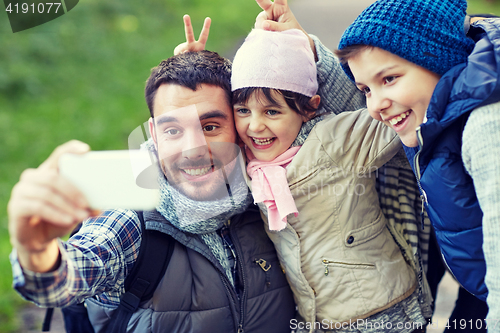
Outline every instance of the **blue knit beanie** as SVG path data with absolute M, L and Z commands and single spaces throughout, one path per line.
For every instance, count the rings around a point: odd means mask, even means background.
M 360 44 L 378 47 L 440 75 L 445 73 L 457 64 L 464 63 L 474 47 L 474 42 L 464 34 L 464 26 L 467 4 L 466 0 L 380 0 L 367 7 L 345 31 L 340 41 L 338 49 L 342 50 L 348 46 Z M 343 67 L 347 75 L 353 80 L 353 76 L 346 63 Z

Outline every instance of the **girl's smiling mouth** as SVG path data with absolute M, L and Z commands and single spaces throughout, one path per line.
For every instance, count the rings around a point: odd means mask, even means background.
M 275 137 L 262 139 L 251 137 L 252 143 L 255 148 L 259 149 L 263 149 L 267 148 L 272 145 L 276 138 Z

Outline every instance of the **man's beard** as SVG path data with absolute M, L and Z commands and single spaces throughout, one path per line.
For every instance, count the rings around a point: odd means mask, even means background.
M 225 199 L 231 196 L 231 187 L 237 185 L 236 182 L 244 181 L 242 177 L 236 176 L 242 172 L 238 162 L 238 154 L 233 160 L 225 165 L 218 159 L 206 159 L 195 161 L 184 162 L 180 164 L 174 163 L 171 170 L 177 173 L 178 179 L 172 175 L 166 167 L 164 161 L 160 163 L 167 182 L 179 192 L 190 199 L 200 201 L 209 201 Z M 195 181 L 191 181 L 187 179 L 183 179 L 181 174 L 181 169 L 196 169 L 201 168 L 211 166 L 211 170 L 207 172 L 208 177 L 207 180 Z

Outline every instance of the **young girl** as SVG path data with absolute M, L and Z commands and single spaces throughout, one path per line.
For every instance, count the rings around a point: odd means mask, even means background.
M 484 301 L 488 294 L 489 318 L 496 320 L 500 314 L 500 304 L 498 240 L 500 234 L 500 138 L 500 19 L 491 18 L 476 22 L 471 26 L 467 37 L 463 26 L 467 5 L 466 0 L 379 0 L 364 11 L 345 32 L 340 42 L 338 54 L 344 61 L 346 73 L 354 79 L 359 89 L 365 93 L 370 114 L 397 132 L 404 145 L 406 153 L 421 187 L 421 194 L 434 227 L 441 251 L 448 267 L 463 287 Z
M 269 234 L 277 249 L 280 261 L 294 293 L 300 317 L 291 327 L 300 331 L 330 331 L 341 330 L 345 332 L 411 332 L 425 325 L 415 290 L 417 285 L 415 272 L 405 260 L 402 251 L 411 251 L 397 233 L 388 223 L 381 209 L 376 189 L 375 171 L 394 156 L 401 147 L 392 130 L 373 120 L 365 110 L 334 115 L 321 115 L 315 64 L 307 37 L 299 30 L 272 32 L 255 29 L 248 36 L 234 57 L 232 73 L 232 85 L 235 123 L 239 135 L 244 144 L 248 159 L 247 169 L 254 198 L 268 220 Z

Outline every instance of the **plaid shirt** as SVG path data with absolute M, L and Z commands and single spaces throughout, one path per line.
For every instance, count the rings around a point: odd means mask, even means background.
M 66 242 L 60 241 L 61 263 L 58 269 L 52 272 L 44 273 L 36 273 L 23 270 L 18 261 L 16 251 L 12 251 L 11 258 L 14 278 L 13 287 L 26 299 L 42 306 L 49 307 L 60 307 L 82 301 L 89 297 L 94 297 L 103 304 L 118 305 L 120 300 L 120 296 L 124 291 L 124 282 L 131 270 L 138 256 L 142 237 L 140 221 L 135 212 L 130 210 L 109 210 L 94 218 L 84 221 L 80 231 Z M 234 281 L 238 281 L 235 275 L 237 264 L 228 228 L 224 227 L 219 234 L 223 237 L 226 253 L 232 268 Z
M 61 263 L 58 269 L 52 272 L 44 273 L 35 273 L 24 270 L 19 265 L 15 250 L 11 255 L 11 260 L 14 276 L 14 288 L 25 298 L 41 306 L 54 307 L 60 307 L 82 301 L 86 298 L 94 296 L 103 303 L 115 305 L 119 303 L 119 297 L 124 290 L 124 279 L 134 265 L 142 239 L 140 221 L 134 211 L 126 210 L 112 210 L 103 212 L 100 216 L 84 221 L 80 231 L 67 242 L 59 242 L 61 257 Z
M 237 267 L 237 259 L 234 247 L 230 234 L 229 225 L 224 225 L 219 231 L 219 235 L 222 237 L 224 249 L 230 265 L 235 288 L 239 298 L 241 290 L 241 286 L 238 277 L 239 277 Z

